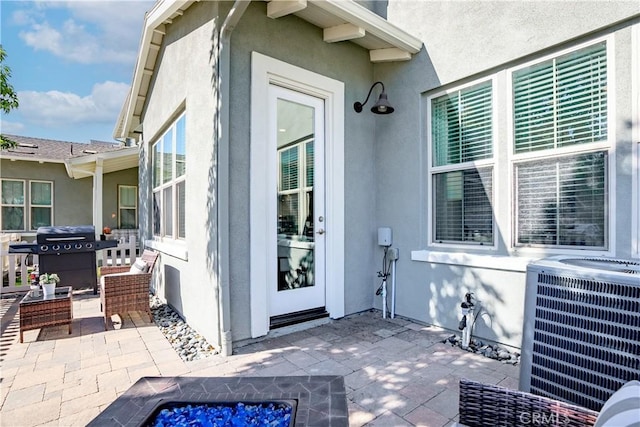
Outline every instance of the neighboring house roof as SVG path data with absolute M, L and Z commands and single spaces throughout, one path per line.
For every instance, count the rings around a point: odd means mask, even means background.
M 382 17 L 352 0 L 311 0 L 273 1 L 267 3 L 267 16 L 274 19 L 293 14 L 304 20 L 323 29 L 323 40 L 328 43 L 351 41 L 369 50 L 371 62 L 407 61 L 422 49 L 422 41 L 390 23 Z M 179 16 L 197 0 L 158 0 L 154 7 L 146 14 L 141 42 L 131 88 L 120 113 L 114 132 L 114 137 L 123 138 L 131 136 L 141 128 L 140 119 L 154 72 L 165 32 L 165 24 L 170 24 L 172 20 Z
M 53 163 L 64 163 L 65 160 L 77 157 L 82 157 L 92 154 L 118 150 L 122 148 L 119 143 L 112 143 L 96 141 L 93 140 L 89 143 L 79 143 L 21 136 L 5 134 L 6 138 L 17 143 L 16 147 L 0 151 L 0 158 L 19 160 L 35 161 Z
M 138 147 L 126 147 L 119 143 L 115 143 L 92 140 L 88 143 L 80 143 L 4 134 L 3 136 L 17 143 L 16 147 L 0 151 L 0 159 L 31 161 L 42 163 L 57 163 L 64 164 L 70 177 L 75 178 L 81 178 L 91 176 L 99 164 L 103 169 L 103 173 L 132 168 L 138 166 Z

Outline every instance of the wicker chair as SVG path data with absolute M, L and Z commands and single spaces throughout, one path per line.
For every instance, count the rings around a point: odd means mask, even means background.
M 529 425 L 552 425 L 576 427 L 590 427 L 594 425 L 599 412 L 597 412 L 575 405 L 525 392 L 480 383 L 465 379 L 461 379 L 460 383 L 459 406 L 459 422 L 465 426 L 474 427 L 491 427 L 502 426 L 507 427 Z
M 114 313 L 121 315 L 130 311 L 143 311 L 147 313 L 151 321 L 153 321 L 149 303 L 149 288 L 154 266 L 159 253 L 145 249 L 141 257 L 147 263 L 148 267 L 147 272 L 143 273 L 129 273 L 131 266 L 103 266 L 100 270 L 101 275 L 100 288 L 101 307 L 104 315 L 105 329 L 107 331 L 109 321 Z

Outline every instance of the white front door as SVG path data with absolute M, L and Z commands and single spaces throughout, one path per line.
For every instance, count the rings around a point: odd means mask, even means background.
M 250 175 L 250 325 L 252 338 L 267 335 L 272 317 L 323 306 L 331 318 L 339 318 L 345 315 L 344 267 L 345 212 L 344 205 L 344 121 L 345 113 L 344 84 L 339 81 L 252 51 Z M 295 155 L 299 164 L 293 169 Z M 293 182 L 297 172 L 298 182 Z
M 277 187 L 271 196 L 277 199 L 275 216 L 269 220 L 276 222 L 275 239 L 277 256 L 270 261 L 276 265 L 277 275 L 269 280 L 269 317 L 325 307 L 326 298 L 325 289 L 325 218 L 324 163 L 325 139 L 324 100 L 273 84 L 269 87 L 269 147 L 276 150 L 275 157 L 278 167 L 270 169 L 277 171 Z

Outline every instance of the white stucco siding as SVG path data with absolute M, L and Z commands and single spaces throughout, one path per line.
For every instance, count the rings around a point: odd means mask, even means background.
M 639 20 L 640 6 L 637 2 L 541 2 L 418 1 L 401 0 L 389 2 L 388 16 L 391 22 L 422 39 L 425 44 L 424 50 L 408 63 L 375 65 L 375 80 L 384 80 L 390 100 L 396 109 L 390 120 L 376 121 L 376 167 L 377 173 L 376 226 L 390 226 L 393 230 L 395 246 L 401 250 L 397 267 L 397 314 L 431 324 L 438 324 L 456 332 L 460 314 L 460 303 L 466 291 L 474 291 L 484 306 L 476 331 L 477 336 L 516 346 L 520 343 L 527 262 L 559 253 L 551 248 L 534 250 L 513 247 L 513 179 L 510 121 L 510 71 L 519 65 L 575 48 L 598 38 L 607 40 L 611 72 L 607 87 L 610 116 L 607 145 L 610 158 L 608 165 L 608 240 L 606 249 L 589 253 L 624 258 L 632 257 L 631 223 L 633 219 L 632 192 L 632 128 L 627 124 L 635 121 L 632 114 L 631 23 Z M 432 195 L 429 191 L 429 169 L 427 99 L 429 95 L 482 79 L 493 79 L 496 88 L 494 197 L 495 245 L 490 248 L 459 245 L 433 245 L 428 234 L 431 223 Z M 381 301 L 378 296 L 374 305 L 380 309 Z M 460 255 L 447 260 L 447 254 Z M 382 250 L 374 255 L 382 259 Z M 573 253 L 585 253 L 578 248 Z
M 145 149 L 150 150 L 149 144 L 157 140 L 181 113 L 186 113 L 186 231 L 187 241 L 177 241 L 153 239 L 152 246 L 161 252 L 161 263 L 158 267 L 159 282 L 165 286 L 159 292 L 186 320 L 191 326 L 205 336 L 210 343 L 217 345 L 219 340 L 216 264 L 217 260 L 216 201 L 216 178 L 213 167 L 216 162 L 215 156 L 217 100 L 215 69 L 214 35 L 216 31 L 217 2 L 202 2 L 194 5 L 181 17 L 176 18 L 167 28 L 143 118 Z M 140 189 L 150 196 L 149 180 L 150 168 L 147 172 L 146 188 Z
M 389 21 L 419 38 L 423 41 L 441 84 L 445 84 L 535 53 L 558 44 L 600 29 L 640 12 L 640 4 L 636 1 L 615 0 L 611 1 L 590 0 L 584 1 L 476 1 L 472 0 L 446 1 L 390 0 L 387 15 Z
M 372 82 L 373 67 L 369 59 L 368 51 L 350 43 L 324 43 L 320 29 L 292 15 L 274 20 L 266 16 L 266 3 L 252 2 L 235 29 L 231 41 L 231 86 L 230 118 L 231 134 L 230 157 L 231 166 L 230 175 L 230 236 L 230 279 L 232 330 L 234 341 L 250 338 L 250 270 L 249 266 L 250 244 L 249 214 L 250 210 L 250 170 L 251 52 L 256 52 L 344 83 L 345 95 L 344 141 L 345 179 L 344 187 L 345 243 L 344 279 L 345 287 L 345 314 L 371 309 L 374 291 L 372 282 L 378 263 L 372 257 L 375 247 L 375 228 L 373 210 L 375 199 L 375 189 L 371 184 L 375 178 L 373 155 L 375 136 L 373 130 L 375 117 L 367 110 L 361 114 L 355 113 L 351 105 L 357 100 L 363 101 Z

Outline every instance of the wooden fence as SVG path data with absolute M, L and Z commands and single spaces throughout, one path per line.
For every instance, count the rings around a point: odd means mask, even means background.
M 38 255 L 9 253 L 9 245 L 11 241 L 2 235 L 0 243 L 0 259 L 2 263 L 2 283 L 0 287 L 0 293 L 19 292 L 24 292 L 29 290 L 29 274 L 38 262 Z M 96 256 L 98 267 L 102 265 L 131 265 L 139 254 L 139 250 L 135 236 L 130 236 L 127 242 L 123 237 L 116 247 L 98 251 Z

